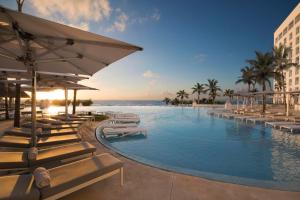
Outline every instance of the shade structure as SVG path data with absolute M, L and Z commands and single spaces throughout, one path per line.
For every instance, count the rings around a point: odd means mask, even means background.
M 65 92 L 65 114 L 67 118 L 68 116 L 68 102 L 67 104 L 68 99 L 68 95 L 67 90 L 75 90 L 73 91 L 82 90 L 98 90 L 98 89 L 86 86 L 76 83 L 68 81 L 60 80 L 61 81 L 56 80 L 44 81 L 46 80 L 42 80 L 37 83 L 37 88 L 35 88 L 39 91 L 49 91 L 57 89 L 63 89 Z M 29 86 L 25 86 L 21 88 L 26 91 L 31 91 L 31 87 Z
M 92 75 L 101 69 L 118 60 L 134 52 L 142 49 L 142 48 L 123 42 L 78 29 L 22 13 L 17 12 L 0 6 L 0 28 L 1 34 L 0 47 L 0 67 L 26 70 L 29 68 L 23 65 L 27 58 L 25 54 L 30 50 L 30 60 L 34 62 L 34 68 L 38 71 Z
M 15 95 L 16 91 L 15 87 L 10 85 L 10 87 L 9 85 L 6 93 L 4 86 L 5 87 L 3 84 L 0 84 L 0 97 L 6 97 L 15 98 Z M 21 89 L 20 96 L 22 98 L 29 98 L 31 97 L 27 94 L 22 90 Z
M 66 73 L 77 74 L 92 75 L 104 67 L 134 52 L 142 49 L 142 48 L 123 42 L 94 34 L 53 22 L 18 12 L 0 6 L 0 31 L 1 35 L 0 44 L 0 67 L 26 70 L 31 73 L 32 81 L 32 145 L 36 147 L 36 135 L 35 131 L 36 125 L 36 71 L 40 71 Z

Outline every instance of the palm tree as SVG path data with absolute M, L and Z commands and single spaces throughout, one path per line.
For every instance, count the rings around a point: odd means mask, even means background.
M 248 92 L 252 91 L 251 90 L 251 85 L 252 85 L 254 89 L 255 80 L 253 76 L 253 69 L 254 71 L 253 67 L 250 67 L 246 66 L 246 67 L 241 69 L 241 72 L 242 74 L 236 82 L 236 84 L 241 83 L 247 84 L 248 86 Z
M 223 94 L 223 96 L 227 96 L 229 99 L 231 103 L 233 97 L 234 91 L 235 90 L 230 89 L 226 89 Z
M 167 106 L 171 101 L 171 99 L 167 97 L 165 97 L 163 101 L 163 103 L 164 101 Z
M 276 89 L 282 90 L 283 94 L 283 100 L 285 108 L 285 112 L 287 110 L 286 93 L 286 89 L 284 71 L 287 69 L 292 66 L 297 66 L 297 64 L 296 63 L 292 63 L 289 58 L 290 54 L 291 56 L 292 50 L 290 47 L 286 47 L 283 45 L 282 45 L 277 46 L 279 47 L 275 46 L 272 51 L 273 53 L 273 64 L 275 68 L 275 70 L 278 74 L 275 77 L 276 82 L 277 86 Z
M 255 53 L 256 55 L 255 59 L 249 60 L 246 61 L 254 68 L 253 74 L 255 78 L 255 81 L 262 86 L 262 90 L 263 92 L 267 90 L 266 89 L 267 83 L 271 89 L 271 83 L 270 79 L 274 77 L 276 73 L 274 70 L 273 63 L 273 58 L 272 54 L 268 52 L 266 53 L 264 53 L 256 51 Z M 265 113 L 266 107 L 266 96 L 267 95 L 263 94 L 262 111 L 263 115 Z
M 184 98 L 188 98 L 189 97 L 188 93 L 187 93 L 183 90 L 181 90 L 177 92 L 177 97 L 180 98 L 182 105 L 183 103 Z
M 218 91 L 222 91 L 220 87 L 216 84 L 218 84 L 218 81 L 214 79 L 208 79 L 208 83 L 204 85 L 208 88 L 204 91 L 207 92 L 208 90 L 209 94 L 208 94 L 210 98 L 211 99 L 213 104 L 215 103 L 215 99 L 218 95 L 217 91 L 218 93 Z
M 192 89 L 192 91 L 193 89 L 192 94 L 197 93 L 197 103 L 199 103 L 200 99 L 200 95 L 201 93 L 205 93 L 205 91 L 204 84 L 202 84 L 196 83 Z

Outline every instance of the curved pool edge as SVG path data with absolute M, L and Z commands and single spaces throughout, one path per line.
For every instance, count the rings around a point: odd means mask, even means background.
M 296 183 L 292 184 L 281 182 L 268 181 L 246 178 L 238 177 L 221 174 L 206 172 L 195 170 L 185 169 L 180 167 L 170 166 L 159 163 L 137 156 L 127 154 L 114 147 L 106 140 L 102 137 L 100 132 L 101 126 L 106 120 L 98 124 L 95 130 L 95 139 L 99 142 L 105 147 L 124 157 L 125 158 L 144 165 L 162 170 L 170 172 L 175 173 L 202 178 L 213 181 L 239 185 L 243 186 L 254 187 L 258 188 L 275 190 L 293 192 L 300 192 L 300 184 Z

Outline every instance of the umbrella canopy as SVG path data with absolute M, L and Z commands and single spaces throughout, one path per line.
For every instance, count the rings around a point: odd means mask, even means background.
M 87 79 L 90 77 L 86 76 L 82 76 L 69 74 L 59 73 L 43 72 L 37 71 L 37 81 L 42 80 L 58 80 L 71 81 L 75 82 Z M 25 70 L 20 70 L 8 69 L 0 68 L 0 78 L 6 79 L 9 78 L 22 79 L 19 83 L 21 84 L 25 84 L 31 79 L 31 75 Z M 18 82 L 19 81 L 10 80 L 7 82 L 11 82 L 18 83 Z M 28 79 L 26 80 L 22 81 L 24 80 L 23 79 Z
M 68 89 L 75 90 L 73 89 L 80 90 L 98 90 L 98 89 L 90 87 L 75 83 L 67 81 L 60 80 L 62 81 L 39 81 L 37 84 L 37 90 L 40 91 L 49 91 L 57 89 Z M 21 88 L 25 91 L 31 91 L 31 86 L 27 85 L 25 85 Z
M 118 60 L 134 52 L 142 49 L 142 48 L 123 42 L 71 27 L 15 11 L 0 6 L 0 29 L 1 33 L 0 46 L 0 67 L 5 68 L 10 68 L 23 70 L 27 70 L 29 66 L 33 67 L 38 71 L 92 75 L 101 69 Z
M 32 102 L 31 106 L 32 114 L 32 146 L 36 146 L 36 83 L 37 79 L 36 75 L 36 71 L 44 71 L 48 72 L 92 75 L 101 69 L 118 60 L 134 52 L 142 49 L 142 48 L 123 42 L 112 39 L 77 29 L 36 17 L 18 12 L 0 6 L 0 68 L 9 68 L 21 70 L 29 70 L 32 79 Z

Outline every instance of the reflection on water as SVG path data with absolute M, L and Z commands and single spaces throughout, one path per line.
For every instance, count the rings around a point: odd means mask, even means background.
M 299 135 L 295 135 L 281 132 L 277 130 L 272 130 L 272 158 L 271 165 L 275 180 L 286 181 L 294 180 L 292 181 L 300 182 L 300 157 L 299 153 L 300 149 L 300 139 Z

